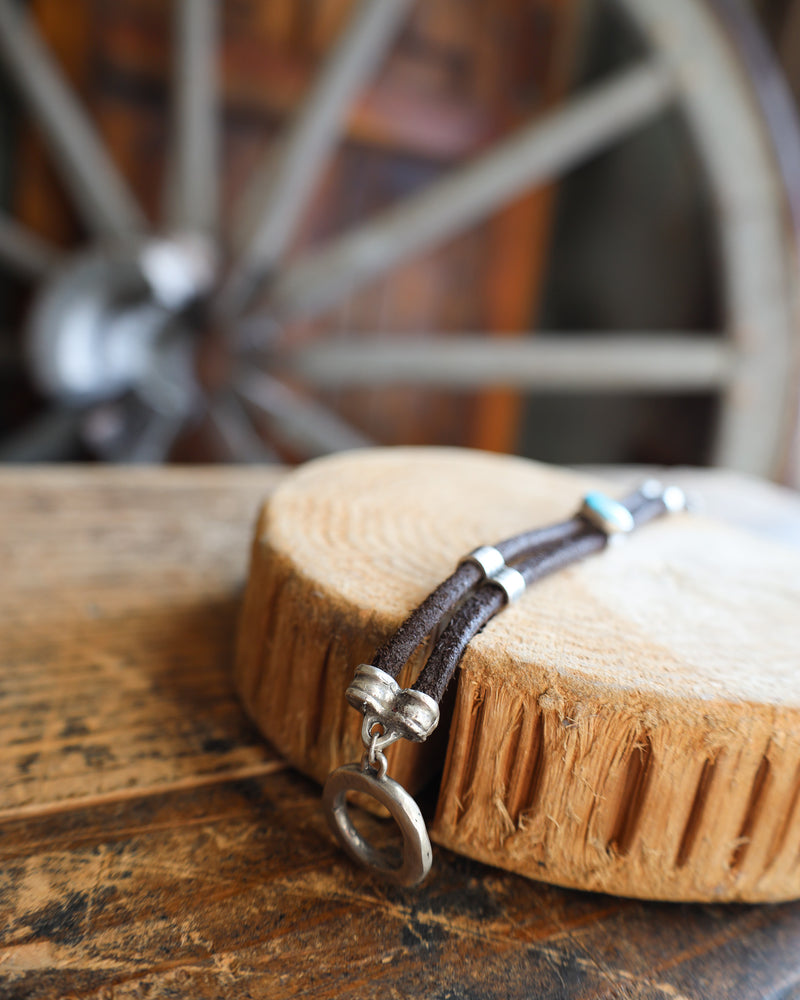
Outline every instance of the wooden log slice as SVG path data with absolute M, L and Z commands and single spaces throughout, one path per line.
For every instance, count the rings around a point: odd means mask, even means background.
M 439 726 L 439 743 L 394 746 L 389 771 L 413 791 L 444 765 L 432 839 L 472 858 L 561 885 L 641 897 L 682 900 L 780 900 L 800 896 L 800 570 L 796 554 L 742 531 L 693 515 L 679 515 L 644 527 L 629 540 L 537 584 L 473 640 L 460 667 L 452 716 Z M 343 698 L 357 663 L 369 662 L 376 648 L 470 548 L 571 515 L 594 479 L 510 457 L 443 449 L 394 449 L 351 453 L 315 461 L 286 478 L 266 505 L 258 522 L 239 638 L 235 681 L 245 705 L 266 736 L 301 770 L 321 781 L 335 765 L 360 758 L 359 715 Z M 421 657 L 400 681 L 408 684 L 420 665 Z

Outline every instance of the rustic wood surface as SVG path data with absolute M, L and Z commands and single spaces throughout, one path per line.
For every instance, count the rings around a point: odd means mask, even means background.
M 334 846 L 318 809 L 319 788 L 283 765 L 248 725 L 233 696 L 230 675 L 235 620 L 256 509 L 279 477 L 268 471 L 60 469 L 0 470 L 0 566 L 2 790 L 0 794 L 0 996 L 7 998 L 324 998 L 405 997 L 462 1000 L 553 998 L 665 1000 L 789 1000 L 800 996 L 800 905 L 655 905 L 555 888 L 499 871 L 437 848 L 433 877 L 419 893 L 388 888 L 353 868 Z M 736 481 L 725 483 L 751 499 L 746 519 L 757 525 L 774 502 L 781 508 L 779 522 L 798 535 L 800 503 L 786 494 Z M 376 840 L 388 836 L 382 823 L 365 819 Z
M 473 639 L 462 662 L 452 705 L 444 706 L 438 744 L 397 743 L 389 756 L 393 775 L 415 791 L 444 768 L 431 835 L 438 843 L 479 860 L 561 885 L 653 899 L 774 901 L 800 897 L 800 682 L 796 669 L 800 642 L 800 573 L 795 552 L 700 515 L 687 514 L 648 525 L 634 540 L 548 578 Z M 341 698 L 356 663 L 365 662 L 464 553 L 485 542 L 568 517 L 595 479 L 507 456 L 447 449 L 383 449 L 339 455 L 306 466 L 281 485 L 266 506 L 257 532 L 237 654 L 237 684 L 249 712 L 273 744 L 306 774 L 320 781 L 338 764 L 360 759 L 360 716 Z M 413 664 L 400 683 L 413 681 Z

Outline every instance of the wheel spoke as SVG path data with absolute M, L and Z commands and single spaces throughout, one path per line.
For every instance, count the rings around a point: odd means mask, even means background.
M 218 223 L 218 191 L 219 151 L 217 89 L 218 0 L 175 0 L 174 47 L 174 143 L 167 173 L 166 220 L 171 229 L 214 233 Z
M 0 0 L 0 52 L 7 69 L 37 118 L 63 177 L 87 225 L 95 234 L 122 237 L 146 227 L 142 213 L 110 159 L 95 130 L 39 36 L 30 18 L 20 10 L 15 0 Z
M 45 279 L 58 264 L 61 255 L 57 248 L 47 243 L 34 233 L 5 216 L 0 216 L 0 261 L 22 277 L 37 280 Z
M 246 409 L 233 393 L 228 392 L 210 401 L 208 409 L 208 418 L 225 447 L 229 456 L 236 461 L 253 464 L 274 463 L 279 462 L 279 456 L 261 438 Z
M 314 455 L 367 446 L 372 443 L 366 436 L 352 427 L 331 411 L 317 403 L 300 395 L 283 383 L 260 371 L 249 370 L 240 374 L 235 384 L 235 390 L 244 402 L 255 407 L 268 417 L 277 435 L 306 454 Z
M 655 61 L 623 72 L 564 107 L 540 119 L 452 175 L 407 198 L 364 225 L 319 250 L 312 251 L 277 275 L 270 292 L 270 304 L 279 316 L 290 318 L 313 315 L 336 303 L 360 285 L 391 269 L 404 259 L 441 242 L 471 226 L 533 186 L 553 178 L 606 147 L 659 112 L 671 100 L 674 90 L 673 76 Z
M 131 464 L 159 464 L 166 461 L 175 442 L 184 425 L 183 416 L 169 415 L 152 410 L 147 416 L 143 425 L 137 434 L 131 436 L 114 457 L 117 462 Z
M 367 337 L 305 347 L 282 357 L 287 371 L 316 385 L 331 388 L 396 384 L 433 385 L 457 390 L 493 386 L 560 391 L 609 391 L 630 390 L 669 391 L 677 389 L 700 390 L 716 388 L 729 382 L 734 370 L 735 351 L 723 337 L 704 334 L 645 332 L 637 334 L 534 334 L 524 337 L 490 337 L 477 335 L 416 337 L 383 341 Z
M 116 399 L 101 403 L 86 411 L 82 422 L 81 431 L 82 438 L 93 452 L 105 461 L 120 464 L 160 463 L 166 461 L 176 440 L 186 423 L 185 413 L 171 412 L 155 409 L 136 393 L 132 392 Z
M 303 209 L 326 163 L 343 121 L 355 97 L 372 75 L 410 6 L 411 0 L 359 0 L 355 13 L 326 62 L 311 92 L 277 151 L 268 153 L 251 186 L 244 196 L 238 212 L 240 257 L 232 269 L 220 300 L 220 310 L 228 316 L 245 308 L 261 279 L 273 269 L 294 234 Z

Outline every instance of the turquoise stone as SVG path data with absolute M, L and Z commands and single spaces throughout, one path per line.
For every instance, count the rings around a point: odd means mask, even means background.
M 626 507 L 600 491 L 590 491 L 584 498 L 580 514 L 593 525 L 608 535 L 633 531 L 634 521 L 630 512 Z

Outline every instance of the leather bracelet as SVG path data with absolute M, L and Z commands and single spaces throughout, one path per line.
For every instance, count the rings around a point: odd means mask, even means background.
M 439 724 L 439 705 L 471 639 L 506 605 L 518 599 L 531 583 L 605 548 L 615 537 L 623 536 L 657 517 L 686 509 L 686 498 L 679 488 L 648 480 L 638 490 L 618 502 L 599 492 L 586 494 L 576 515 L 564 522 L 515 535 L 492 546 L 481 546 L 465 556 L 454 571 L 408 617 L 388 641 L 377 651 L 372 664 L 359 665 L 345 695 L 349 703 L 363 713 L 362 736 L 364 751 L 361 762 L 342 766 L 328 775 L 323 794 L 324 809 L 332 831 L 345 851 L 356 861 L 401 885 L 412 886 L 422 882 L 430 870 L 433 855 L 424 819 L 413 797 L 387 774 L 386 748 L 401 738 L 423 743 Z M 357 792 L 371 796 L 390 811 L 403 836 L 403 860 L 398 867 L 363 838 L 348 815 L 347 793 Z M 432 650 L 413 687 L 402 689 L 396 679 L 405 663 L 429 636 L 436 637 Z

